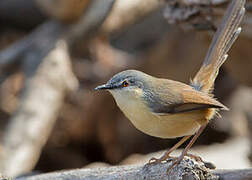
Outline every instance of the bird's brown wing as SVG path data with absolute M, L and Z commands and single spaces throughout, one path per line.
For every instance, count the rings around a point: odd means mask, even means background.
M 194 89 L 190 86 L 179 82 L 168 80 L 160 86 L 155 93 L 149 94 L 145 97 L 151 98 L 146 101 L 146 102 L 150 103 L 148 105 L 152 112 L 153 112 L 160 115 L 173 114 L 193 111 L 202 109 L 213 108 L 227 110 L 229 109 L 215 99 L 211 97 L 207 94 L 196 90 Z M 162 86 L 166 86 L 166 88 L 161 88 L 163 87 Z
M 215 99 L 209 96 L 205 93 L 196 91 L 197 90 L 184 90 L 183 93 L 183 103 L 186 104 L 191 103 L 203 105 L 207 105 L 213 108 L 218 108 L 224 110 L 228 110 L 228 108 L 221 103 Z
M 192 81 L 191 84 L 195 89 L 211 94 L 213 88 L 214 82 L 218 73 L 220 67 L 224 63 L 228 56 L 227 54 L 233 43 L 234 43 L 241 31 L 241 28 L 239 27 L 245 12 L 245 8 L 244 7 L 246 0 L 232 0 L 224 16 L 222 21 L 217 30 L 214 36 L 207 54 L 202 65 L 200 69 Z

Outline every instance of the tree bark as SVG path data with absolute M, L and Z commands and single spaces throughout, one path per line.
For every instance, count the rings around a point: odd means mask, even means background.
M 204 166 L 190 159 L 184 160 L 177 166 L 172 169 L 167 174 L 167 168 L 171 165 L 171 161 L 166 163 L 150 165 L 138 165 L 122 166 L 118 166 L 106 168 L 84 169 L 80 169 L 61 172 L 57 172 L 53 173 L 43 174 L 22 179 L 23 180 L 34 180 L 41 179 L 39 180 L 52 179 L 69 179 L 92 180 L 108 180 L 117 179 L 122 180 L 120 179 L 142 180 L 146 179 L 151 180 L 165 179 L 170 180 L 196 180 L 210 178 L 208 179 L 217 180 L 218 178 L 211 171 Z
M 63 171 L 44 174 L 32 176 L 24 178 L 18 178 L 18 180 L 35 180 L 60 179 L 65 180 L 69 179 L 88 180 L 109 180 L 116 179 L 147 180 L 163 180 L 161 179 L 170 180 L 215 180 L 219 179 L 224 180 L 248 180 L 252 178 L 252 169 L 240 170 L 211 170 L 205 167 L 202 163 L 198 163 L 191 159 L 184 159 L 180 164 L 172 169 L 167 174 L 167 169 L 171 164 L 171 162 L 166 162 L 161 164 L 149 165 L 135 165 L 117 166 L 106 168 L 82 169 Z

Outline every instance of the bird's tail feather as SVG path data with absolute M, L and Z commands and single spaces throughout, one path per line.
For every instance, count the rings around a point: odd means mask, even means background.
M 232 45 L 234 43 L 241 31 L 241 27 L 239 27 L 245 12 L 245 8 L 244 7 L 246 0 L 232 0 L 223 18 L 221 23 L 216 32 L 214 36 L 207 54 L 202 65 L 200 69 L 196 75 L 191 82 L 192 86 L 201 91 L 211 94 L 213 88 L 214 82 L 218 74 L 219 69 L 226 60 L 228 56 L 228 52 Z

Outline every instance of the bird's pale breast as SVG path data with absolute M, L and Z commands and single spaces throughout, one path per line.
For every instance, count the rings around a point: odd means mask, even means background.
M 125 96 L 118 94 L 114 94 L 112 93 L 117 103 L 117 104 L 127 117 L 133 124 L 137 129 L 149 135 L 162 138 L 172 138 L 179 137 L 187 135 L 191 135 L 195 133 L 200 127 L 200 121 L 205 118 L 207 111 L 205 110 L 201 110 L 183 113 L 164 115 L 159 115 L 151 112 L 145 104 L 137 98 L 133 100 L 125 98 Z

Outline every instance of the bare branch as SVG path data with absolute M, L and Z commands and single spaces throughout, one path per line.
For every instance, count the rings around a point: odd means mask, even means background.
M 104 23 L 102 29 L 106 32 L 116 32 L 121 30 L 126 27 L 135 23 L 140 20 L 144 17 L 150 14 L 165 4 L 163 0 L 143 0 L 145 1 L 139 0 L 133 0 L 128 1 L 122 0 L 117 0 L 110 15 L 108 17 Z
M 63 171 L 45 174 L 37 175 L 25 178 L 19 178 L 19 180 L 35 180 L 60 179 L 64 180 L 69 179 L 92 180 L 103 180 L 120 179 L 143 180 L 145 179 L 152 180 L 166 179 L 171 180 L 191 180 L 208 179 L 215 180 L 219 179 L 226 180 L 246 180 L 252 178 L 252 169 L 238 170 L 211 170 L 198 163 L 191 159 L 186 159 L 181 162 L 178 166 L 172 169 L 167 174 L 167 169 L 171 163 L 165 163 L 153 165 L 134 165 L 118 166 L 101 168 L 87 169 L 79 169 L 67 171 Z
M 42 46 L 49 51 L 54 46 L 54 42 L 58 39 L 62 39 L 66 41 L 70 47 L 78 40 L 82 38 L 83 39 L 87 39 L 96 32 L 97 32 L 97 28 L 101 25 L 108 14 L 113 5 L 114 0 L 103 0 L 101 1 L 93 1 L 89 8 L 83 16 L 79 21 L 72 25 L 64 25 L 59 23 L 55 21 L 50 21 L 43 24 L 34 30 L 33 32 L 23 39 L 15 43 L 6 49 L 0 52 L 0 66 L 8 65 L 15 63 L 20 63 L 23 59 L 24 54 L 34 48 L 34 45 L 38 46 Z
M 72 90 L 76 88 L 77 82 L 71 70 L 70 58 L 67 52 L 66 46 L 63 42 L 59 42 L 54 49 L 44 58 L 42 63 L 37 70 L 34 76 L 30 77 L 26 82 L 25 89 L 21 97 L 19 107 L 17 111 L 10 121 L 3 140 L 3 151 L 0 168 L 2 173 L 10 176 L 14 176 L 29 171 L 33 168 L 39 157 L 41 151 L 49 136 L 56 119 L 60 107 L 63 101 L 66 90 L 70 89 Z
M 252 179 L 252 169 L 245 169 L 241 170 L 216 170 L 214 174 L 215 174 L 221 178 L 219 179 L 226 180 L 247 180 Z
M 39 180 L 52 179 L 69 179 L 102 180 L 121 179 L 142 180 L 146 179 L 151 180 L 166 179 L 170 180 L 191 179 L 201 179 L 208 178 L 213 180 L 218 179 L 215 175 L 211 173 L 209 169 L 202 165 L 190 159 L 187 159 L 182 161 L 179 165 L 169 171 L 169 175 L 167 172 L 167 168 L 171 165 L 171 162 L 153 165 L 138 165 L 118 166 L 106 168 L 84 169 L 80 169 L 61 172 L 58 172 L 33 176 L 26 178 L 26 180 L 34 180 L 41 179 Z
M 227 0 L 181 0 L 181 2 L 187 5 L 211 5 L 211 4 L 215 5 L 225 2 L 229 1 Z
M 102 23 L 112 7 L 114 0 L 94 0 L 91 5 L 90 8 L 76 24 L 70 25 L 65 25 L 52 21 L 46 23 L 39 27 L 26 38 L 16 43 L 0 54 L 1 64 L 6 65 L 17 63 L 21 64 L 27 77 L 24 90 L 21 96 L 19 107 L 14 115 L 11 119 L 7 129 L 5 132 L 2 144 L 2 148 L 0 159 L 0 172 L 9 176 L 16 176 L 22 173 L 30 171 L 34 166 L 38 159 L 41 151 L 49 136 L 54 124 L 60 107 L 63 101 L 66 91 L 76 89 L 77 81 L 72 71 L 68 49 L 80 38 L 88 39 Z

